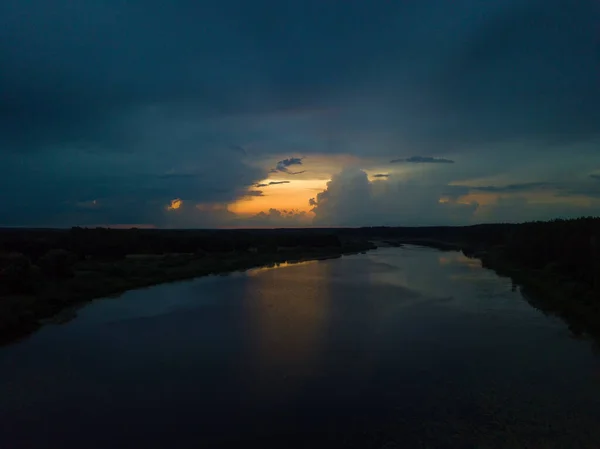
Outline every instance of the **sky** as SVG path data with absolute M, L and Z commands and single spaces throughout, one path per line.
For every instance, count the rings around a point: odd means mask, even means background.
M 0 5 L 0 226 L 70 227 L 87 226 L 194 228 L 464 225 L 489 222 L 515 222 L 600 214 L 600 0 L 305 0 L 301 1 L 193 0 L 1 0 Z

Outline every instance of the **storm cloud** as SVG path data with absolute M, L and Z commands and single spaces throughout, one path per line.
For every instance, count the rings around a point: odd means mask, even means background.
M 290 166 L 298 165 L 302 165 L 302 158 L 297 158 L 293 157 L 291 158 L 283 159 L 277 163 L 275 168 L 270 171 L 274 173 L 280 172 L 293 175 L 305 173 L 305 170 L 299 171 L 294 172 L 289 169 Z
M 346 169 L 332 178 L 328 183 L 326 189 L 310 201 L 315 217 L 315 224 L 329 226 L 336 224 L 351 226 L 375 226 L 379 225 L 396 226 L 415 226 L 432 225 L 442 220 L 447 224 L 469 223 L 478 206 L 475 202 L 468 204 L 459 203 L 453 199 L 442 203 L 438 199 L 456 189 L 462 192 L 461 187 L 454 187 L 441 184 L 423 184 L 413 179 L 394 179 L 379 183 L 370 182 L 366 173 L 358 169 Z
M 514 0 L 482 2 L 475 0 L 400 2 L 372 0 L 282 2 L 274 0 L 170 1 L 2 0 L 0 8 L 0 225 L 65 226 L 100 223 L 149 223 L 158 226 L 218 226 L 233 219 L 225 205 L 250 195 L 257 183 L 270 185 L 269 172 L 301 178 L 312 174 L 311 158 L 346 154 L 366 165 L 382 160 L 376 171 L 387 171 L 390 159 L 394 169 L 436 169 L 424 165 L 449 164 L 438 169 L 451 174 L 430 174 L 432 182 L 403 181 L 392 174 L 374 185 L 359 170 L 338 166 L 327 190 L 314 195 L 315 223 L 341 224 L 408 222 L 417 212 L 433 223 L 454 223 L 472 213 L 472 206 L 438 202 L 448 183 L 495 176 L 499 179 L 483 179 L 481 186 L 513 186 L 509 193 L 520 194 L 514 186 L 541 182 L 567 182 L 560 157 L 587 161 L 578 177 L 600 169 L 600 113 L 599 2 L 592 0 Z M 340 185 L 364 199 L 361 210 L 350 209 Z M 540 181 L 541 161 L 554 178 Z M 510 218 L 510 209 L 523 206 L 517 201 L 500 209 Z M 183 202 L 178 210 L 166 210 L 175 198 Z M 413 203 L 404 197 L 418 194 Z M 389 189 L 385 194 L 372 189 Z

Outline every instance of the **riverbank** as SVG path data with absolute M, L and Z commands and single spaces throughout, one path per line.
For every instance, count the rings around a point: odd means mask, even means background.
M 0 343 L 9 342 L 33 332 L 41 326 L 42 321 L 51 317 L 66 309 L 94 299 L 118 295 L 126 291 L 160 284 L 211 275 L 221 275 L 237 271 L 244 271 L 252 268 L 274 266 L 278 264 L 338 258 L 344 255 L 356 254 L 377 248 L 374 244 L 367 241 L 348 242 L 338 247 L 312 248 L 308 247 L 274 252 L 262 253 L 250 251 L 206 254 L 182 253 L 174 253 L 159 255 L 132 254 L 120 260 L 112 261 L 82 260 L 76 262 L 72 268 L 72 275 L 66 278 L 46 279 L 34 294 L 8 295 L 0 296 Z
M 326 229 L 186 230 L 161 230 L 88 228 L 56 229 L 0 229 L 0 338 L 15 332 L 26 333 L 39 327 L 40 320 L 82 301 L 118 294 L 128 290 L 162 283 L 280 263 L 333 257 L 365 251 L 378 246 L 399 247 L 408 244 L 431 247 L 443 251 L 461 251 L 467 256 L 481 259 L 484 266 L 512 278 L 535 307 L 565 317 L 577 327 L 600 329 L 600 218 L 583 218 L 518 224 L 496 224 L 455 227 L 394 228 L 382 227 Z
M 544 312 L 562 317 L 569 325 L 572 331 L 577 334 L 586 333 L 596 338 L 600 338 L 600 305 L 596 294 L 588 286 L 554 270 L 552 266 L 539 270 L 529 269 L 518 265 L 508 260 L 501 247 L 472 255 L 482 261 L 482 266 L 494 270 L 497 274 L 511 278 L 514 283 L 520 287 L 523 294 L 531 305 Z
M 510 278 L 520 289 L 527 301 L 534 307 L 546 313 L 561 317 L 575 334 L 587 334 L 600 341 L 600 305 L 597 296 L 589 286 L 573 279 L 556 269 L 554 265 L 549 265 L 544 269 L 533 269 L 522 266 L 509 259 L 506 253 L 506 248 L 502 245 L 497 245 L 487 248 L 483 245 L 475 243 L 450 241 L 446 242 L 432 239 L 400 239 L 401 244 L 411 244 L 445 250 L 460 251 L 468 257 L 480 260 L 484 268 L 490 269 L 500 276 Z

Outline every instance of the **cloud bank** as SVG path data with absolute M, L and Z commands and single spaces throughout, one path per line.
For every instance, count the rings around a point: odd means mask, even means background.
M 498 200 L 496 217 L 514 221 L 527 214 L 598 212 L 589 172 L 600 171 L 600 83 L 599 37 L 600 3 L 595 0 L 513 0 L 484 2 L 476 0 L 425 0 L 417 2 L 308 0 L 301 2 L 226 0 L 120 1 L 2 0 L 0 10 L 0 226 L 65 226 L 93 224 L 145 223 L 157 226 L 222 226 L 237 218 L 226 212 L 227 205 L 256 194 L 259 182 L 266 198 L 271 194 L 269 175 L 294 176 L 294 180 L 309 180 L 314 173 L 309 161 L 345 156 L 355 164 L 339 164 L 326 175 L 332 180 L 325 192 L 302 193 L 313 199 L 314 222 L 335 224 L 436 222 L 442 224 L 485 218 L 481 212 L 492 205 L 461 204 L 456 184 L 513 187 L 503 191 L 479 188 L 479 195 L 513 195 L 513 199 Z M 561 185 L 557 196 L 534 199 L 528 189 L 513 186 L 543 182 Z M 375 182 L 365 179 L 360 169 L 388 176 L 374 176 Z M 410 174 L 415 165 L 422 171 L 419 182 Z M 178 209 L 166 209 L 176 197 L 182 201 Z M 264 213 L 275 221 L 277 215 L 265 208 Z M 346 189 L 358 196 L 354 206 Z
M 462 204 L 450 199 L 442 203 L 439 198 L 450 195 L 455 188 L 441 184 L 423 184 L 413 179 L 391 179 L 387 181 L 369 181 L 367 174 L 363 170 L 350 168 L 343 171 L 333 177 L 325 190 L 310 200 L 315 215 L 314 224 L 328 226 L 336 225 L 349 226 L 376 226 L 380 225 L 397 226 L 412 226 L 433 225 L 441 223 L 454 224 L 469 222 L 474 212 L 478 207 L 477 203 Z

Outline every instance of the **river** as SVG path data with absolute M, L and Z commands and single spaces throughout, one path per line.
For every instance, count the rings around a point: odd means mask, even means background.
M 50 324 L 23 341 L 0 348 L 0 448 L 73 448 L 304 447 L 567 448 L 600 448 L 600 356 L 595 342 L 573 337 L 565 323 L 530 306 L 513 284 L 460 253 L 409 246 L 402 248 L 383 248 L 364 254 L 197 279 L 127 292 L 119 297 L 95 301 L 78 310 L 75 318 L 59 324 Z

